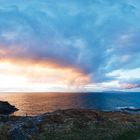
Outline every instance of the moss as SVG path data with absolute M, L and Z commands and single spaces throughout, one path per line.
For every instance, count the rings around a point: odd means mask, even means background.
M 0 140 L 8 140 L 8 135 L 9 127 L 7 125 L 1 124 L 0 127 Z
M 135 115 L 118 112 L 101 112 L 89 110 L 75 109 L 71 109 L 67 110 L 61 110 L 39 116 L 31 117 L 17 117 L 13 116 L 7 117 L 1 117 L 0 134 L 0 140 L 7 140 L 8 138 L 8 132 L 10 133 L 9 129 L 11 130 L 13 128 L 8 128 L 15 126 L 20 124 L 24 136 L 30 136 L 29 139 L 36 140 L 138 140 L 140 137 L 140 115 Z M 8 124 L 13 124 L 8 127 L 7 123 Z
M 132 123 L 123 123 L 112 121 L 106 121 L 102 122 L 92 122 L 87 125 L 89 126 L 83 127 L 77 127 L 77 125 L 74 125 L 71 129 L 71 130 L 67 132 L 65 131 L 59 131 L 55 130 L 50 132 L 45 132 L 41 133 L 35 137 L 34 136 L 34 140 L 63 140 L 61 139 L 66 140 L 131 140 L 135 139 L 136 140 L 140 134 L 140 132 L 138 128 L 135 128 L 136 124 Z M 131 133 L 131 137 L 127 136 L 128 134 L 130 135 Z M 127 137 L 130 138 L 132 139 L 127 139 Z
M 128 130 L 121 134 L 112 140 L 136 140 L 140 139 L 140 128 L 136 129 L 130 130 Z

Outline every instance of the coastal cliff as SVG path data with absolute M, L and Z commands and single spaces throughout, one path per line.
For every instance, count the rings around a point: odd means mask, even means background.
M 7 115 L 14 113 L 16 111 L 18 111 L 18 109 L 14 106 L 5 101 L 0 101 L 0 114 Z
M 67 109 L 65 110 L 59 110 L 39 115 L 40 116 L 13 116 L 1 115 L 0 118 L 0 140 L 125 140 L 132 140 L 136 140 L 140 138 L 140 115 L 136 114 L 130 114 L 122 112 L 103 112 L 95 110 L 85 109 Z

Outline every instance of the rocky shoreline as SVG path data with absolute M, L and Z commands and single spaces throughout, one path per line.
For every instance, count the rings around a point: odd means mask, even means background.
M 103 112 L 95 110 L 87 109 L 67 109 L 65 110 L 59 110 L 52 112 L 45 113 L 37 116 L 18 116 L 0 115 L 0 140 L 107 140 L 105 139 L 115 140 L 115 138 L 118 138 L 118 140 L 121 140 L 121 136 L 127 132 L 129 132 L 129 134 L 135 134 L 136 131 L 140 132 L 140 115 L 138 114 L 131 114 L 123 112 Z M 138 133 L 138 138 L 140 138 L 140 133 Z M 125 140 L 127 140 L 126 137 Z M 129 138 L 131 137 L 130 135 Z
M 0 114 L 7 115 L 14 113 L 16 111 L 18 111 L 18 109 L 14 106 L 5 101 L 0 101 Z

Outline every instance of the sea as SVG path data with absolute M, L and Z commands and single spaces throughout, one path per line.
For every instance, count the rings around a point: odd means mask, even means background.
M 94 93 L 96 92 L 84 93 L 50 93 L 46 93 L 42 92 L 44 93 L 0 93 L 0 100 L 3 101 L 7 101 L 11 104 L 16 106 L 19 110 L 20 111 L 15 112 L 14 115 L 24 116 L 25 115 L 30 115 L 32 116 L 42 114 L 48 112 L 50 112 L 61 109 L 80 108 L 91 109 L 95 109 L 103 111 L 117 111 L 124 108 L 136 109 L 140 109 L 140 92 L 102 92 Z

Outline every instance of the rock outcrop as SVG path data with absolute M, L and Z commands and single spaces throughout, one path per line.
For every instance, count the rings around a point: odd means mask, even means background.
M 136 132 L 140 130 L 140 115 L 136 114 L 131 114 L 123 112 L 103 112 L 95 110 L 85 109 L 68 109 L 64 110 L 59 110 L 52 112 L 45 113 L 37 116 L 10 116 L 4 115 L 0 116 L 0 140 L 2 139 L 7 140 L 40 140 L 44 139 L 51 140 L 56 140 L 56 138 L 59 137 L 57 140 L 65 139 L 86 140 L 91 140 L 92 137 L 95 140 L 103 139 L 105 137 L 109 139 L 118 136 L 124 132 L 129 131 Z
M 7 115 L 11 114 L 18 110 L 15 106 L 12 105 L 5 101 L 0 101 L 0 114 Z

